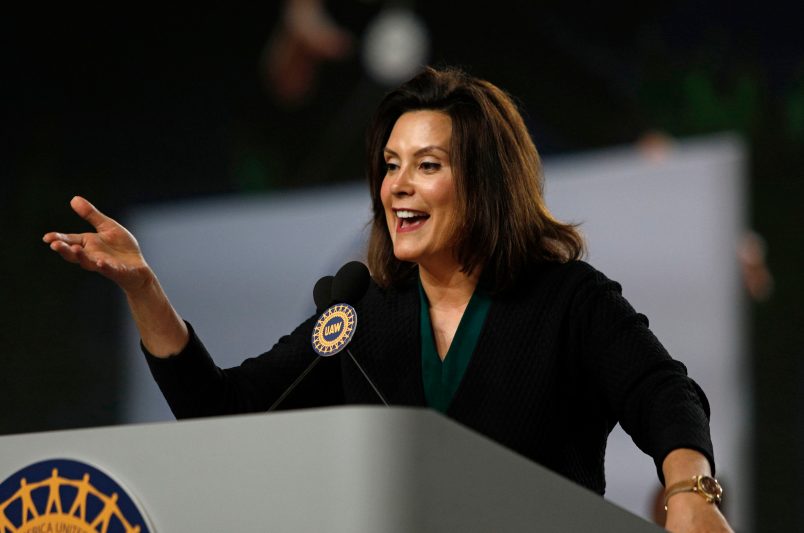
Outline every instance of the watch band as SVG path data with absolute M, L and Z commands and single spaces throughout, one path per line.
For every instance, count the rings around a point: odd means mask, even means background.
M 696 475 L 690 479 L 678 482 L 672 485 L 666 489 L 664 506 L 666 511 L 668 508 L 668 502 L 669 498 L 676 494 L 683 492 L 692 492 L 697 493 L 704 497 L 708 503 L 720 503 L 722 498 L 723 490 L 719 483 L 715 478 L 705 475 Z

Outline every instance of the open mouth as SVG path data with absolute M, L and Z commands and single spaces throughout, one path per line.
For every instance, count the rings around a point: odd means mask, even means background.
M 430 216 L 429 214 L 423 212 L 411 210 L 396 210 L 395 214 L 397 218 L 397 232 L 413 231 L 423 225 Z

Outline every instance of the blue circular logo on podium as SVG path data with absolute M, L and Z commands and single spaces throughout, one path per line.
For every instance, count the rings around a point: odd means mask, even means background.
M 123 488 L 110 477 L 93 466 L 77 461 L 65 459 L 51 459 L 30 465 L 18 471 L 0 483 L 0 531 L 43 532 L 146 533 L 151 531 L 142 512 Z

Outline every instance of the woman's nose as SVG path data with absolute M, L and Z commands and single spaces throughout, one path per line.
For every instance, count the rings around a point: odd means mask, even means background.
M 393 180 L 391 183 L 391 193 L 395 195 L 407 195 L 412 194 L 413 191 L 412 182 L 410 178 L 409 172 L 407 167 L 403 167 L 393 176 Z

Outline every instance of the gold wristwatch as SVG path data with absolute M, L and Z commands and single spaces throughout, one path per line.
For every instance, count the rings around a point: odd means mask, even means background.
M 706 499 L 707 503 L 720 503 L 722 498 L 723 490 L 718 481 L 713 477 L 706 475 L 697 475 L 688 480 L 681 481 L 672 485 L 666 489 L 665 496 L 665 509 L 666 511 L 669 498 L 677 493 L 686 492 L 694 492 L 699 494 Z

